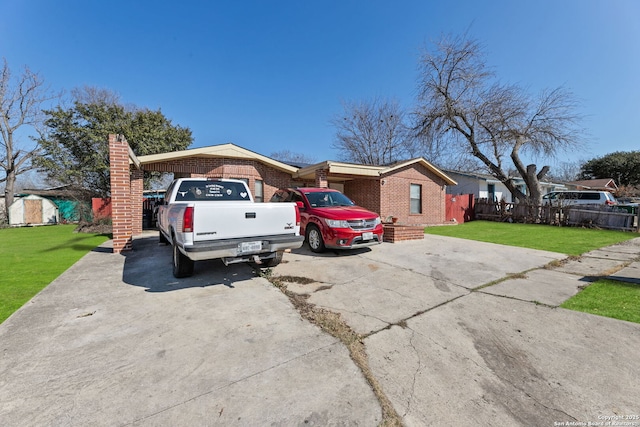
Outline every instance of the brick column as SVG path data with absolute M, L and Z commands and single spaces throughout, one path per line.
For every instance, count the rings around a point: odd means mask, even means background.
M 315 171 L 315 186 L 319 188 L 328 188 L 327 170 L 323 169 L 319 169 Z
M 143 204 L 143 171 L 134 168 L 131 173 L 131 185 L 130 190 L 131 196 L 130 205 L 131 209 L 130 216 L 133 236 L 142 234 Z
M 129 167 L 129 148 L 127 143 L 122 136 L 118 136 L 114 134 L 109 134 L 109 148 L 112 218 L 113 248 L 113 253 L 119 253 L 132 249 L 131 202 L 131 187 Z

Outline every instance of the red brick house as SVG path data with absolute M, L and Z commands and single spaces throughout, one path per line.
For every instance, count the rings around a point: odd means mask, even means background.
M 114 232 L 114 253 L 131 248 L 131 237 L 142 232 L 142 171 L 172 172 L 175 177 L 204 177 L 245 179 L 257 201 L 268 201 L 278 188 L 297 186 L 331 187 L 342 191 L 359 205 L 380 214 L 383 220 L 396 216 L 399 224 L 420 226 L 445 223 L 445 202 L 446 186 L 457 184 L 451 178 L 422 158 L 413 159 L 388 166 L 374 166 L 327 161 L 301 168 L 278 161 L 232 144 L 228 144 L 136 157 L 130 150 L 126 141 L 114 135 L 110 135 L 112 202 L 112 220 Z
M 409 225 L 429 225 L 445 223 L 445 203 L 446 185 L 453 185 L 457 183 L 422 157 L 386 166 L 375 166 L 326 161 L 300 169 L 293 175 L 294 185 L 315 186 L 328 186 L 340 190 L 357 204 L 380 214 L 383 220 L 392 217 L 398 218 L 398 223 Z M 317 177 L 326 175 L 326 183 Z

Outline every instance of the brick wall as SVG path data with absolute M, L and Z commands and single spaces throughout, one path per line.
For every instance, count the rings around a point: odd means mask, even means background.
M 441 224 L 446 221 L 445 190 L 445 181 L 420 164 L 413 164 L 381 177 L 380 196 L 380 214 L 383 219 L 389 216 L 394 216 L 398 218 L 398 223 L 406 225 L 426 225 Z M 418 184 L 422 186 L 422 214 L 410 214 L 410 184 Z
M 383 241 L 393 243 L 401 241 L 412 240 L 417 240 L 424 239 L 424 228 L 420 226 L 402 226 L 387 224 L 383 226 L 384 230 L 384 234 Z
M 129 168 L 129 148 L 125 138 L 120 138 L 116 135 L 110 134 L 108 140 L 109 144 L 111 200 L 113 239 L 113 252 L 116 253 L 132 249 L 132 237 L 133 233 L 131 217 L 132 210 L 131 195 L 131 184 Z
M 328 188 L 327 170 L 322 169 L 318 169 L 315 173 L 315 187 L 322 188 Z
M 143 200 L 144 174 L 143 170 L 133 169 L 130 176 L 131 181 L 130 192 L 131 215 L 132 233 L 134 236 L 142 233 L 142 228 Z
M 381 212 L 381 196 L 380 179 L 355 179 L 357 180 L 347 181 L 344 185 L 344 194 L 351 199 L 358 205 L 363 207 L 373 212 L 380 214 Z

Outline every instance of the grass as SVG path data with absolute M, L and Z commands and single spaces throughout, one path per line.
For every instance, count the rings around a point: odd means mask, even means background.
M 637 233 L 531 224 L 517 224 L 486 221 L 473 221 L 455 226 L 429 227 L 425 229 L 425 233 L 528 248 L 561 253 L 574 257 L 593 250 L 639 237 Z M 640 286 L 636 284 L 626 283 L 608 279 L 602 279 L 591 284 L 576 295 L 563 303 L 560 307 L 632 322 L 640 323 Z
M 640 285 L 631 283 L 626 283 L 608 279 L 602 279 L 590 285 L 579 293 L 563 303 L 561 307 L 569 309 L 637 323 L 640 323 Z
M 461 238 L 492 243 L 543 250 L 577 256 L 589 251 L 635 238 L 640 236 L 636 233 L 617 231 L 579 228 L 575 227 L 562 227 L 534 224 L 526 224 L 506 223 L 487 221 L 473 221 L 453 226 L 426 227 L 425 233 L 430 234 Z
M 0 229 L 0 270 L 2 274 L 2 279 L 0 283 L 0 324 L 14 312 L 89 251 L 109 239 L 108 236 L 96 234 L 74 233 L 75 225 L 58 225 L 52 226 L 13 228 Z

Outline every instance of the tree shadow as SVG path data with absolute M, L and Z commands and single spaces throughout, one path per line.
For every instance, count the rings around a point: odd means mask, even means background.
M 169 245 L 159 244 L 157 236 L 133 239 L 133 250 L 125 253 L 125 261 L 123 273 L 123 282 L 133 286 L 137 286 L 145 288 L 147 292 L 166 292 L 189 288 L 217 286 L 224 286 L 231 289 L 235 287 L 236 283 L 252 279 L 256 275 L 250 265 L 244 264 L 233 264 L 226 267 L 220 260 L 200 261 L 195 263 L 194 272 L 191 277 L 176 279 L 172 273 L 172 251 Z

